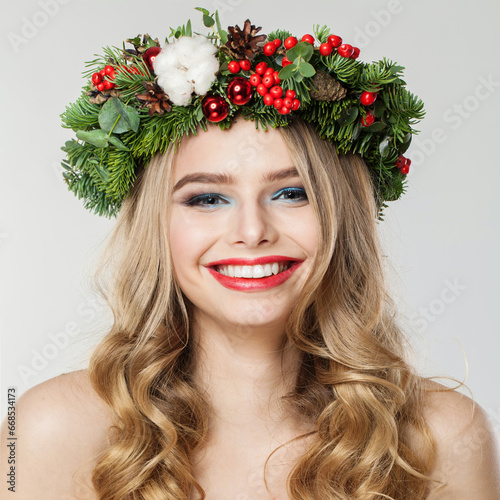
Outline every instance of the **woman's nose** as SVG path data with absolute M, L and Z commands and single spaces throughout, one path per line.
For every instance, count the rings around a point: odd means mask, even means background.
M 279 232 L 276 225 L 272 219 L 272 215 L 268 209 L 257 201 L 244 201 L 234 212 L 229 231 L 230 244 L 244 245 L 248 247 L 256 247 L 260 245 L 270 244 L 275 242 L 279 236 Z

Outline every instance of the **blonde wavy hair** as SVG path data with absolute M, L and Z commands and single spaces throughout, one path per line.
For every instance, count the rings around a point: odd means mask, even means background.
M 433 440 L 422 414 L 423 383 L 405 360 L 405 339 L 394 319 L 392 304 L 386 292 L 377 233 L 377 211 L 370 176 L 364 162 L 355 155 L 337 156 L 334 147 L 303 122 L 297 121 L 279 130 L 304 183 L 320 227 L 320 241 L 317 262 L 287 325 L 287 341 L 301 350 L 302 362 L 295 391 L 286 396 L 287 407 L 310 420 L 315 431 L 309 434 L 311 442 L 288 476 L 288 494 L 294 500 L 338 499 L 342 500 L 425 499 L 429 492 L 429 477 L 435 454 Z M 192 379 L 192 350 L 188 307 L 174 278 L 167 234 L 170 175 L 176 154 L 172 146 L 165 155 L 157 155 L 140 174 L 120 213 L 108 250 L 105 268 L 112 279 L 105 293 L 114 315 L 114 325 L 91 357 L 90 374 L 93 387 L 111 408 L 115 422 L 109 448 L 93 471 L 94 486 L 100 500 L 189 500 L 197 493 L 202 500 L 206 495 L 193 474 L 192 459 L 205 443 L 211 407 Z M 410 445 L 418 435 L 419 454 Z

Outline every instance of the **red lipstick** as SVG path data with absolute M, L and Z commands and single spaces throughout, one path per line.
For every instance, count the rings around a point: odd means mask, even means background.
M 266 256 L 255 258 L 236 258 L 224 259 L 212 262 L 206 266 L 211 275 L 223 286 L 230 289 L 241 291 L 259 291 L 269 289 L 280 285 L 289 279 L 302 263 L 304 260 L 283 256 Z M 226 276 L 218 272 L 214 267 L 225 265 L 235 265 L 244 266 L 263 265 L 275 262 L 288 262 L 292 264 L 288 269 L 278 274 L 261 278 L 242 278 Z

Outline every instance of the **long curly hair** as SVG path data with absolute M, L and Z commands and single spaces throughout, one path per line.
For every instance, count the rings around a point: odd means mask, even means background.
M 406 344 L 384 284 L 382 259 L 377 236 L 377 209 L 366 164 L 356 155 L 338 156 L 333 145 L 321 139 L 309 125 L 296 120 L 287 127 L 278 129 L 302 178 L 319 225 L 319 249 L 313 270 L 286 326 L 287 340 L 301 351 L 301 366 L 295 389 L 284 397 L 289 410 L 307 418 L 314 429 L 305 452 L 294 465 L 286 481 L 290 498 L 296 500 L 337 499 L 341 500 L 426 499 L 435 452 L 434 441 L 422 415 L 423 381 L 405 360 Z M 109 279 L 105 294 L 114 314 L 114 326 L 94 352 L 89 367 L 92 386 L 109 406 L 114 419 L 109 448 L 94 468 L 93 483 L 100 500 L 141 500 L 206 498 L 193 472 L 192 459 L 206 442 L 211 406 L 193 380 L 193 348 L 190 339 L 190 310 L 174 277 L 167 236 L 170 175 L 176 154 L 173 146 L 165 155 L 157 155 L 141 173 L 122 208 L 108 248 L 104 274 Z M 413 437 L 418 435 L 419 453 L 412 448 Z

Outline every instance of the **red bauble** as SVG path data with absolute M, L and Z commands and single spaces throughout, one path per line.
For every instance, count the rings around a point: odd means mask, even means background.
M 229 84 L 227 90 L 227 95 L 229 100 L 234 104 L 239 105 L 243 105 L 249 102 L 252 96 L 252 86 L 248 80 L 242 77 L 235 77 Z
M 320 45 L 319 50 L 322 56 L 328 56 L 332 53 L 333 49 L 332 45 L 328 43 L 324 43 Z
M 342 43 L 342 38 L 336 35 L 330 35 L 327 40 L 330 45 L 332 45 L 333 48 L 335 48 L 339 47 Z
M 161 49 L 160 47 L 150 47 L 145 51 L 143 55 L 143 59 L 146 64 L 151 71 L 154 71 L 154 66 L 153 68 L 154 61 L 157 55 L 160 53 Z
M 373 124 L 375 120 L 375 116 L 373 112 L 372 111 L 368 111 L 365 116 L 361 119 L 361 123 L 363 127 L 367 127 Z
M 284 45 L 287 50 L 292 48 L 293 47 L 298 43 L 297 38 L 291 36 L 285 39 L 287 40 L 284 41 Z
M 342 44 L 338 49 L 338 54 L 343 57 L 350 58 L 354 53 L 354 49 L 351 45 L 347 44 Z
M 369 92 L 364 91 L 360 96 L 360 100 L 363 105 L 370 105 L 374 103 L 377 97 L 377 93 Z
M 236 61 L 233 60 L 228 63 L 228 70 L 232 73 L 238 73 L 240 70 L 240 64 Z
M 219 96 L 210 95 L 206 95 L 202 101 L 202 110 L 205 117 L 211 122 L 217 123 L 221 121 L 227 117 L 229 112 L 229 106 L 226 100 Z
M 315 40 L 313 36 L 309 34 L 307 34 L 303 36 L 301 40 L 302 42 L 306 42 L 311 44 L 314 45 Z
M 270 56 L 274 54 L 277 48 L 275 44 L 273 42 L 269 42 L 264 46 L 263 51 L 266 56 Z
M 249 71 L 251 67 L 251 64 L 249 60 L 245 59 L 241 60 L 240 59 L 239 64 L 240 68 L 244 71 Z

